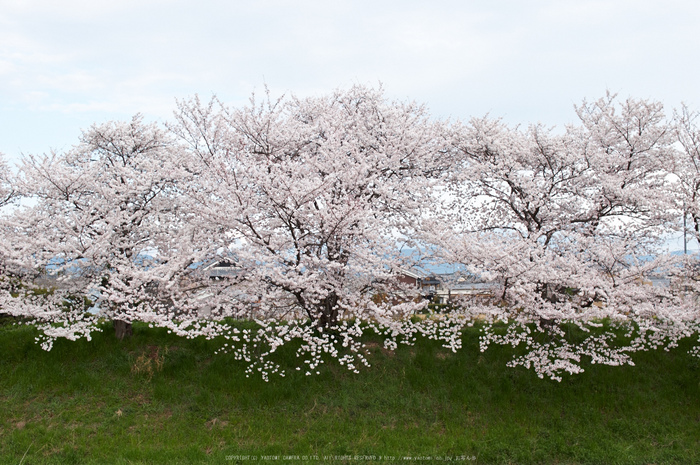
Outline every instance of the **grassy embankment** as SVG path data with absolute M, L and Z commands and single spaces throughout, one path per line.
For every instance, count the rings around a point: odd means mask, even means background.
M 496 463 L 700 463 L 700 361 L 686 354 L 683 347 L 668 353 L 662 351 L 636 354 L 636 367 L 587 366 L 585 374 L 567 377 L 560 383 L 539 379 L 532 371 L 504 366 L 513 355 L 510 348 L 494 347 L 482 355 L 478 350 L 478 332 L 474 328 L 465 334 L 465 348 L 456 355 L 427 340 L 415 347 L 402 346 L 393 354 L 374 346 L 370 359 L 373 365 L 355 376 L 336 364 L 324 365 L 319 376 L 307 377 L 293 370 L 286 378 L 273 377 L 269 383 L 243 376 L 243 366 L 229 355 L 213 355 L 216 342 L 182 339 L 136 324 L 133 338 L 120 344 L 108 328 L 91 342 L 58 341 L 48 354 L 34 343 L 35 331 L 30 327 L 0 326 L 0 464 L 82 463 L 265 463 L 264 456 L 278 456 L 274 463 L 305 463 L 301 457 L 335 458 L 336 463 L 390 463 L 382 456 L 425 458 L 424 462 Z M 346 460 L 346 455 L 376 456 L 376 460 Z M 288 351 L 284 363 L 291 364 L 295 355 Z

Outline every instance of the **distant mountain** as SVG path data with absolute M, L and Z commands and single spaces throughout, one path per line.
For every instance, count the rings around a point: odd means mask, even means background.
M 700 251 L 698 250 L 688 250 L 687 255 L 692 255 L 696 256 L 700 259 Z M 671 251 L 670 254 L 676 256 L 683 255 L 686 253 L 682 250 L 674 250 L 676 251 Z

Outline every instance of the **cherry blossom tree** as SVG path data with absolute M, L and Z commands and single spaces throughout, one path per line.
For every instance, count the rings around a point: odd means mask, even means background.
M 684 105 L 674 115 L 674 133 L 680 149 L 673 165 L 672 171 L 676 181 L 677 193 L 677 209 L 681 212 L 685 252 L 687 252 L 687 240 L 688 236 L 697 243 L 700 238 L 700 129 L 698 125 L 698 113 Z M 700 295 L 700 266 L 696 253 L 683 256 L 683 267 L 675 271 L 682 283 L 682 289 L 687 293 L 693 296 Z
M 425 306 L 417 286 L 401 285 L 401 271 L 412 267 L 418 258 L 401 250 L 415 247 L 414 238 L 424 210 L 430 208 L 430 189 L 445 153 L 444 123 L 430 121 L 424 108 L 415 104 L 387 102 L 381 91 L 358 86 L 322 97 L 252 100 L 247 107 L 234 109 L 214 100 L 204 105 L 197 98 L 181 103 L 171 130 L 189 147 L 192 173 L 198 173 L 188 195 L 206 240 L 197 247 L 209 252 L 207 259 L 235 261 L 237 276 L 211 284 L 208 296 L 214 316 L 252 316 L 271 332 L 266 322 L 291 321 L 282 331 L 307 341 L 306 347 L 336 347 L 331 340 L 339 330 L 343 335 L 336 342 L 355 340 L 362 331 L 349 321 L 372 321 L 388 325 L 408 318 L 414 311 Z M 282 341 L 280 333 L 266 340 Z
M 491 320 L 513 322 L 506 336 L 496 334 L 487 325 L 482 348 L 493 342 L 516 345 L 525 344 L 530 348 L 528 354 L 512 363 L 535 367 L 539 374 L 557 377 L 561 371 L 578 372 L 582 355 L 598 363 L 631 363 L 628 346 L 613 351 L 607 344 L 612 335 L 591 336 L 572 346 L 561 324 L 573 323 L 586 333 L 604 319 L 629 322 L 633 320 L 643 338 L 650 319 L 670 313 L 696 318 L 668 288 L 652 286 L 649 277 L 655 273 L 671 273 L 673 260 L 659 253 L 659 247 L 674 221 L 674 195 L 667 168 L 675 157 L 672 134 L 659 103 L 631 99 L 618 103 L 612 94 L 592 103 L 584 102 L 577 110 L 582 126 L 568 128 L 560 135 L 538 124 L 525 129 L 511 128 L 492 118 L 476 119 L 454 132 L 455 170 L 449 174 L 450 197 L 445 221 L 451 233 L 442 246 L 449 260 L 466 264 L 476 273 L 493 278 L 502 286 L 491 305 L 472 305 L 465 311 L 472 315 L 488 315 Z M 530 334 L 534 325 L 535 332 L 545 334 L 543 343 Z
M 17 300 L 14 313 L 35 319 L 44 326 L 48 345 L 55 336 L 77 337 L 86 336 L 95 329 L 97 318 L 108 318 L 114 321 L 117 338 L 131 335 L 131 323 L 140 312 L 163 310 L 168 302 L 160 292 L 173 278 L 176 270 L 183 267 L 176 251 L 188 258 L 182 244 L 176 243 L 184 218 L 177 199 L 177 190 L 180 173 L 180 152 L 170 136 L 154 124 L 146 124 L 139 114 L 128 122 L 112 122 L 94 126 L 84 132 L 78 145 L 64 153 L 25 157 L 22 167 L 20 188 L 24 195 L 32 199 L 32 204 L 19 210 L 13 221 L 14 255 L 21 268 L 35 281 L 44 274 L 58 279 L 40 281 L 40 285 L 53 289 L 43 299 Z M 85 312 L 89 301 L 99 310 L 96 314 Z
M 5 159 L 4 155 L 0 152 L 0 207 L 3 211 L 2 216 L 3 219 L 7 217 L 9 213 L 6 209 L 18 200 L 18 193 L 15 185 L 14 174 Z M 8 266 L 8 262 L 9 252 L 6 241 L 0 241 L 0 314 L 5 313 L 1 310 L 6 306 L 5 303 L 11 296 L 11 294 L 19 284 L 17 278 Z M 4 236 L 7 237 L 8 233 L 6 226 L 0 222 L 0 227 Z
M 691 110 L 685 104 L 675 115 L 675 135 L 681 147 L 680 153 L 676 160 L 673 171 L 678 180 L 678 185 L 680 193 L 681 208 L 684 214 L 691 219 L 691 225 L 689 231 L 696 240 L 700 239 L 700 129 L 698 125 L 698 113 Z
M 415 289 L 403 289 L 396 279 L 402 268 L 411 267 L 413 258 L 401 253 L 401 244 L 409 244 L 427 197 L 422 191 L 430 187 L 428 176 L 441 156 L 441 125 L 430 121 L 422 106 L 386 102 L 381 92 L 359 87 L 319 98 L 254 101 L 243 109 L 231 109 L 214 101 L 204 106 L 197 99 L 182 103 L 173 131 L 189 144 L 192 159 L 199 160 L 199 176 L 189 196 L 203 228 L 209 228 L 207 248 L 214 259 L 224 250 L 235 258 L 242 275 L 235 286 L 257 300 L 259 315 L 289 318 L 304 316 L 321 328 L 335 327 L 342 318 L 414 308 Z M 378 305 L 371 297 L 382 294 L 385 305 Z

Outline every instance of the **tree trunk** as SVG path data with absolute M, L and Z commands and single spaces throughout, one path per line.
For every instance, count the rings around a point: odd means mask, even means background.
M 327 329 L 337 326 L 338 320 L 338 308 L 337 304 L 339 299 L 334 291 L 323 300 L 319 306 L 320 316 L 317 321 L 317 327 Z
M 133 334 L 132 323 L 120 320 L 114 320 L 113 323 L 114 328 L 117 339 L 122 340 L 125 338 L 131 337 Z

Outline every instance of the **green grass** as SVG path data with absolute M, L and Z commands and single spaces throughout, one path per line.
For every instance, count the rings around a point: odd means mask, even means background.
M 307 377 L 293 370 L 286 378 L 271 377 L 270 383 L 243 375 L 244 367 L 230 355 L 212 355 L 218 346 L 212 341 L 182 339 L 136 324 L 133 338 L 119 343 L 107 326 L 92 342 L 57 341 L 51 353 L 34 344 L 35 331 L 30 327 L 0 326 L 0 464 L 87 463 L 124 464 L 147 463 L 266 463 L 262 456 L 279 456 L 273 463 L 313 463 L 317 460 L 284 460 L 284 455 L 318 456 L 318 462 L 345 463 L 387 463 L 391 460 L 348 460 L 339 456 L 393 456 L 399 464 L 406 457 L 434 457 L 411 463 L 438 463 L 437 457 L 460 463 L 591 463 L 620 464 L 700 463 L 700 361 L 686 354 L 686 349 L 635 354 L 636 367 L 587 366 L 585 373 L 556 382 L 539 379 L 532 371 L 504 366 L 513 356 L 510 348 L 492 347 L 484 354 L 479 353 L 476 328 L 465 334 L 465 348 L 455 355 L 431 341 L 421 341 L 414 347 L 401 346 L 394 354 L 375 348 L 370 358 L 372 365 L 357 375 L 331 364 L 322 366 L 321 375 Z M 282 352 L 282 364 L 292 364 L 294 354 Z M 240 460 L 234 456 L 254 455 L 258 460 Z M 162 369 L 150 364 L 156 360 L 162 361 Z

